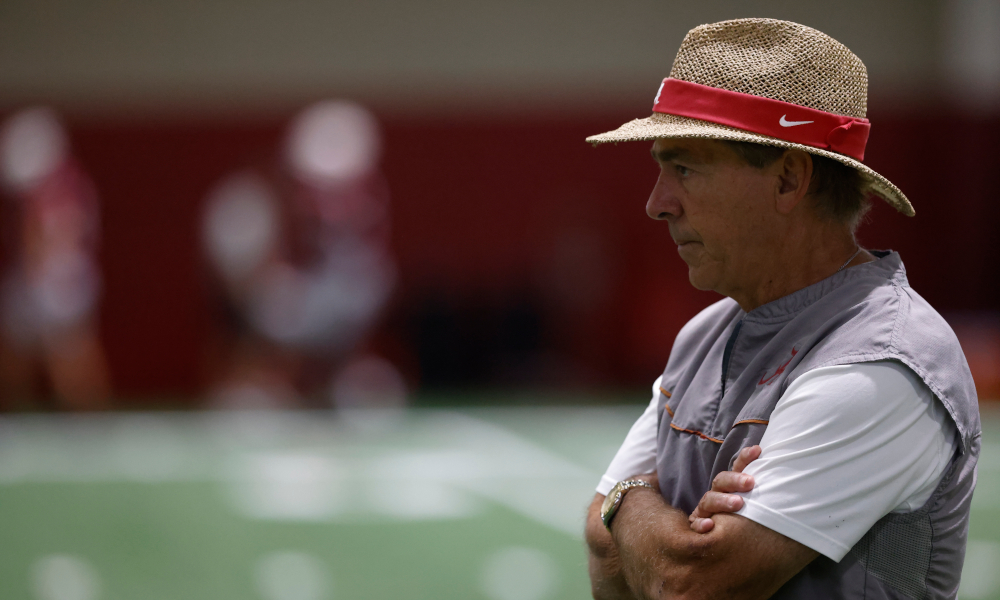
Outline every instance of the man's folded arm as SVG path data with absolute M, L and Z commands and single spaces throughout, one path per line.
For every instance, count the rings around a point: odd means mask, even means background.
M 618 547 L 600 518 L 600 509 L 606 494 L 617 481 L 637 473 L 655 470 L 656 435 L 656 412 L 660 381 L 659 377 L 652 387 L 652 398 L 649 406 L 632 428 L 598 487 L 598 491 L 589 509 L 586 530 L 586 537 L 589 549 L 588 565 L 594 599 L 600 600 L 631 600 L 649 595 L 645 592 L 645 583 L 633 575 L 632 583 L 642 594 L 636 595 L 630 586 Z M 680 526 L 686 531 L 681 539 L 689 546 L 695 541 L 704 544 L 705 540 L 699 540 L 691 530 L 687 515 L 682 515 L 680 521 L 667 521 L 672 526 Z M 755 529 L 765 530 L 758 537 L 775 536 L 779 538 L 776 543 L 791 542 L 799 550 L 804 547 L 762 526 L 741 518 L 750 525 L 743 525 L 753 534 Z M 677 589 L 690 589 L 694 594 L 707 586 L 692 587 L 683 580 L 674 578 Z M 669 509 L 668 516 L 673 520 L 677 512 L 661 500 L 664 509 Z M 665 594 L 661 597 L 685 597 L 674 593 L 666 594 L 674 587 L 664 586 Z M 614 524 L 616 529 L 623 520 L 620 512 L 615 518 Z M 691 565 L 690 557 L 677 565 Z M 782 579 L 778 584 L 795 574 L 797 569 Z M 816 553 L 812 553 L 803 565 L 808 563 Z M 685 571 L 692 574 L 698 572 L 689 568 Z M 731 527 L 727 530 L 731 535 L 735 528 Z M 703 561 L 703 566 L 709 566 L 708 561 Z M 684 557 L 675 551 L 675 557 Z M 629 493 L 637 495 L 638 489 Z M 715 515 L 714 520 L 722 518 Z M 741 491 L 734 489 L 727 492 Z
M 721 514 L 714 516 L 715 526 L 711 532 L 702 534 L 691 531 L 687 514 L 668 505 L 656 490 L 636 488 L 628 493 L 613 521 L 610 535 L 618 554 L 616 558 L 622 578 L 636 598 L 690 599 L 705 598 L 766 599 L 819 555 L 816 551 L 739 515 Z
M 606 495 L 617 482 L 639 473 L 653 473 L 656 467 L 657 408 L 660 395 L 661 376 L 652 385 L 650 402 L 642 414 L 632 426 L 597 487 L 597 493 L 589 509 L 586 527 L 586 537 L 589 548 L 588 567 L 592 584 L 593 597 L 599 600 L 630 600 L 634 598 L 621 574 L 617 550 L 600 517 L 600 509 Z
M 600 514 L 602 504 L 605 498 L 603 494 L 597 493 L 589 507 L 585 531 L 585 535 L 589 550 L 588 567 L 591 583 L 592 595 L 595 600 L 635 600 L 636 596 L 631 591 L 623 575 L 618 550 L 609 532 L 603 523 Z

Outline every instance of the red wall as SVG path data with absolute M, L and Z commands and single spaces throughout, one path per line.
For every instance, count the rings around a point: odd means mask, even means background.
M 561 120 L 544 119 L 403 121 L 386 118 L 384 168 L 392 193 L 394 238 L 403 283 L 380 337 L 414 376 L 418 360 L 405 323 L 418 302 L 431 293 L 469 311 L 526 295 L 535 298 L 544 322 L 541 351 L 550 363 L 573 365 L 564 370 L 571 380 L 594 385 L 645 383 L 658 374 L 679 326 L 717 296 L 692 290 L 664 226 L 645 218 L 644 203 L 657 173 L 644 143 L 592 148 L 582 138 L 618 125 L 630 115 L 610 114 Z M 281 121 L 232 124 L 193 121 L 144 124 L 71 122 L 72 139 L 81 161 L 94 178 L 103 200 L 105 292 L 101 326 L 117 394 L 127 397 L 194 393 L 204 385 L 203 348 L 211 327 L 199 251 L 198 217 L 203 197 L 216 180 L 233 169 L 269 160 L 281 138 Z M 859 235 L 866 246 L 901 251 L 914 287 L 944 312 L 969 309 L 1000 310 L 1000 211 L 992 185 L 1000 154 L 993 141 L 1000 132 L 1000 119 L 977 120 L 942 110 L 904 117 L 876 114 L 866 162 L 902 188 L 916 207 L 918 217 L 909 220 L 880 205 Z M 570 242 L 582 236 L 590 244 L 576 254 Z

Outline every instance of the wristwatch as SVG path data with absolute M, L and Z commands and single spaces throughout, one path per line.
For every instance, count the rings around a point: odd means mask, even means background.
M 631 489 L 637 487 L 645 487 L 651 489 L 657 489 L 652 485 L 645 481 L 636 479 L 619 481 L 607 495 L 602 505 L 601 512 L 601 517 L 606 527 L 610 530 L 610 525 L 611 521 L 617 512 L 626 493 Z

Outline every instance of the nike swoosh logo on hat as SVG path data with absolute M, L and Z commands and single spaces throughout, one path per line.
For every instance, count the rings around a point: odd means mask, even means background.
M 791 127 L 806 124 L 812 123 L 815 121 L 790 121 L 786 120 L 786 115 L 782 115 L 779 120 L 779 124 L 783 127 Z
M 654 108 L 659 102 L 665 83 L 665 80 L 660 86 L 654 99 Z

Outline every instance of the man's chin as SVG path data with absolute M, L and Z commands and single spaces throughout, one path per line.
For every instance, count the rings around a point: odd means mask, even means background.
M 689 283 L 696 289 L 702 291 L 713 291 L 715 287 L 714 283 L 704 270 L 696 266 L 689 265 Z

